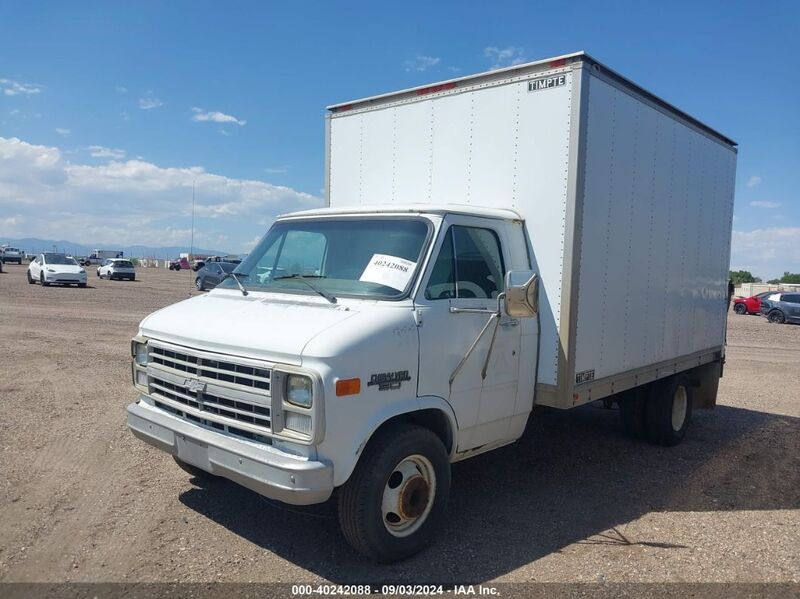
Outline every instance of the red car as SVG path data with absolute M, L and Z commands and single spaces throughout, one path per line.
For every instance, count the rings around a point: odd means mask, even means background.
M 187 258 L 181 256 L 181 258 L 170 261 L 169 266 L 169 270 L 175 270 L 177 271 L 190 268 L 190 264 Z
M 736 297 L 733 301 L 733 308 L 734 312 L 741 315 L 746 314 L 760 314 L 761 300 L 766 298 L 770 295 L 777 293 L 775 290 L 760 293 L 750 297 Z

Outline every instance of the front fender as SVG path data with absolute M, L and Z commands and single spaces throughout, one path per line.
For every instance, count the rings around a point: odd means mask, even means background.
M 455 415 L 451 407 L 444 399 L 434 396 L 423 396 L 394 401 L 389 404 L 383 405 L 362 420 L 362 425 L 348 441 L 348 446 L 341 451 L 334 465 L 334 486 L 341 486 L 349 479 L 366 445 L 380 427 L 392 419 L 400 416 L 413 414 L 423 410 L 437 410 L 445 415 L 452 437 L 452 444 L 450 454 L 451 459 L 458 444 L 458 428 Z

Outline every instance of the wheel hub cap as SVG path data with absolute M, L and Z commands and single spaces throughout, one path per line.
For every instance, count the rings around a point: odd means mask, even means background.
M 672 415 L 671 422 L 673 430 L 677 432 L 682 428 L 686 417 L 688 401 L 687 393 L 684 386 L 680 386 L 674 391 L 672 406 Z
M 389 533 L 398 537 L 408 536 L 420 528 L 429 515 L 435 495 L 436 481 L 434 470 L 430 461 L 422 455 L 413 455 L 402 460 L 393 470 L 388 478 L 384 488 L 381 507 L 384 525 Z

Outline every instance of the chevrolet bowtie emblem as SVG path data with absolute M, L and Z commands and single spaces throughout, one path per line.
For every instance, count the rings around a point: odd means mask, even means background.
M 206 389 L 206 384 L 196 379 L 186 379 L 184 382 L 184 386 L 189 390 L 196 393 L 200 392 L 204 392 Z

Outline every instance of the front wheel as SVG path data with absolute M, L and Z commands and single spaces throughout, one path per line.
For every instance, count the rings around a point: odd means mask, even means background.
M 782 311 L 778 310 L 772 310 L 768 315 L 768 320 L 770 323 L 781 324 L 785 323 L 785 316 Z
M 440 439 L 430 430 L 414 425 L 400 427 L 390 427 L 378 433 L 370 442 L 347 483 L 343 486 L 339 499 L 338 511 L 340 527 L 346 539 L 354 549 L 378 562 L 391 563 L 408 557 L 420 551 L 430 542 L 443 520 L 450 486 L 450 467 L 447 453 Z
M 747 312 L 747 309 L 745 305 L 740 303 L 741 304 L 735 304 L 734 307 L 734 311 L 736 314 L 743 315 Z
M 31 275 L 30 270 L 28 270 L 27 273 L 27 280 L 29 284 L 35 284 L 35 281 Z
M 204 291 L 205 289 L 204 283 L 200 277 L 196 278 L 196 287 L 198 291 Z
M 40 273 L 40 284 L 44 287 L 51 285 L 45 280 L 45 277 L 43 273 Z

